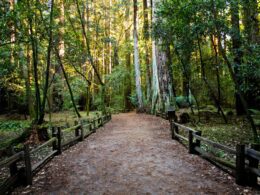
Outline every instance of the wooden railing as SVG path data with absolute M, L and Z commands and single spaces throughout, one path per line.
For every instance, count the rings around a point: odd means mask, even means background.
M 17 153 L 7 159 L 3 160 L 5 161 L 0 162 L 0 169 L 7 168 L 9 169 L 10 176 L 0 185 L 0 194 L 4 194 L 7 191 L 13 186 L 17 183 L 18 183 L 19 178 L 21 175 L 22 170 L 17 168 L 17 163 L 23 160 L 24 158 L 24 151 Z
M 96 132 L 96 129 L 102 126 L 106 123 L 111 120 L 111 114 L 106 114 L 95 119 L 91 121 L 85 120 L 76 121 L 74 126 L 63 129 L 60 127 L 52 127 L 52 138 L 46 142 L 36 148 L 29 150 L 29 148 L 26 144 L 23 151 L 15 154 L 7 159 L 0 162 L 0 169 L 9 169 L 10 175 L 0 186 L 0 194 L 4 194 L 11 191 L 13 187 L 19 184 L 30 185 L 32 184 L 33 176 L 48 162 L 56 155 L 62 154 L 62 151 L 80 141 L 82 141 L 92 133 Z M 49 148 L 51 147 L 50 151 L 41 160 L 37 161 L 33 160 L 33 156 L 38 153 L 43 149 Z M 70 133 L 75 134 L 69 140 L 64 140 L 63 136 Z
M 236 178 L 236 182 L 237 184 L 253 186 L 258 184 L 258 177 L 260 177 L 260 171 L 259 167 L 260 157 L 260 145 L 251 145 L 251 149 L 242 144 L 238 144 L 235 149 L 219 143 L 213 141 L 202 136 L 202 132 L 180 124 L 176 122 L 172 119 L 167 116 L 170 113 L 156 112 L 156 116 L 159 116 L 170 121 L 171 128 L 172 138 L 187 146 L 189 153 L 199 155 L 233 176 Z M 230 159 L 224 158 L 217 155 L 212 151 L 219 150 L 223 152 L 226 156 L 230 156 Z M 212 148 L 210 149 L 204 149 L 206 148 Z
M 185 142 L 186 145 L 190 154 L 196 154 L 208 160 L 215 165 L 232 175 L 236 177 L 236 183 L 242 185 L 249 185 L 251 186 L 258 185 L 257 181 L 257 177 L 260 177 L 259 160 L 260 162 L 260 152 L 256 150 L 259 149 L 259 145 L 250 146 L 253 148 L 248 148 L 244 145 L 238 144 L 235 149 L 231 148 L 227 146 L 213 141 L 203 137 L 201 132 L 177 123 L 172 120 L 170 120 L 171 127 L 172 139 L 174 139 L 181 142 L 181 143 Z M 205 150 L 205 147 L 212 148 L 212 150 L 220 150 L 226 154 L 226 155 L 233 156 L 233 161 L 218 156 L 214 154 L 214 152 L 209 151 Z

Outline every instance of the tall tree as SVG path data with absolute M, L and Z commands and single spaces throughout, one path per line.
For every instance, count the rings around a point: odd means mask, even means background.
M 145 55 L 146 73 L 146 99 L 150 102 L 152 98 L 151 97 L 151 79 L 150 56 L 149 41 L 150 37 L 149 28 L 149 14 L 148 9 L 147 0 L 143 0 L 143 14 L 144 18 L 143 27 L 143 33 L 145 48 Z
M 241 67 L 242 59 L 243 55 L 241 47 L 241 40 L 240 31 L 239 20 L 240 22 L 239 15 L 239 9 L 238 2 L 237 0 L 233 0 L 231 1 L 230 2 L 230 6 L 232 29 L 232 41 L 234 60 L 234 74 L 235 72 L 237 79 L 238 77 L 238 84 L 240 88 L 243 82 L 243 80 L 241 76 Z M 236 109 L 237 115 L 241 115 L 245 113 L 245 112 L 243 109 L 242 103 L 238 93 L 236 90 L 235 97 L 236 105 Z
M 134 23 L 133 37 L 134 39 L 134 57 L 135 75 L 136 91 L 138 103 L 138 108 L 141 112 L 142 110 L 144 105 L 143 104 L 142 90 L 141 85 L 141 78 L 140 65 L 139 58 L 138 41 L 138 32 L 137 27 L 138 11 L 138 7 L 137 0 L 133 0 L 134 14 L 134 19 L 133 17 Z
M 155 40 L 152 40 L 152 107 L 151 112 L 154 113 L 155 113 L 156 109 L 156 106 L 159 100 L 159 84 L 158 75 L 157 60 L 156 56 L 157 50 L 157 46 Z M 152 13 L 151 11 L 152 22 L 155 23 L 156 21 L 156 17 L 155 13 L 157 4 L 157 2 L 158 1 L 155 0 L 151 1 Z
M 124 98 L 125 110 L 130 110 L 132 106 L 131 105 L 130 97 L 131 95 L 131 58 L 130 41 L 130 37 L 129 22 L 130 11 L 128 3 L 126 3 L 125 8 L 125 41 L 126 47 L 125 62 L 126 68 L 128 72 L 128 73 L 126 76 L 125 81 Z

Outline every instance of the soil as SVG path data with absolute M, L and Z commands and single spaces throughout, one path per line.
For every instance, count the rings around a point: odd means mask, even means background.
M 125 114 L 113 115 L 112 121 L 107 124 L 82 142 L 81 142 L 65 151 L 61 155 L 57 156 L 40 171 L 34 178 L 32 186 L 22 187 L 16 189 L 12 194 L 256 194 L 250 189 L 241 187 L 236 185 L 233 178 L 224 173 L 208 162 L 195 155 L 189 155 L 187 149 L 177 142 L 171 139 L 169 128 L 169 124 L 167 121 L 157 117 L 143 114 L 129 113 Z

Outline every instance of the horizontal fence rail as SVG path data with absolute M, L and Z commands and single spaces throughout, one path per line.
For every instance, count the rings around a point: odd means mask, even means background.
M 15 186 L 19 184 L 30 185 L 32 184 L 33 177 L 36 173 L 40 171 L 43 166 L 47 163 L 55 156 L 61 154 L 63 150 L 83 140 L 91 134 L 96 132 L 96 129 L 102 126 L 111 120 L 111 114 L 106 114 L 95 119 L 91 121 L 84 119 L 78 120 L 80 121 L 75 121 L 75 125 L 71 127 L 67 127 L 63 129 L 60 127 L 52 127 L 52 138 L 47 141 L 39 146 L 31 150 L 29 149 L 28 145 L 25 146 L 23 151 L 19 152 L 8 158 L 0 162 L 0 169 L 5 168 L 9 168 L 10 175 L 0 186 L 0 194 L 5 194 L 11 191 Z M 51 151 L 47 154 L 39 161 L 33 163 L 32 156 L 40 151 L 45 148 L 50 148 L 51 146 Z M 69 139 L 64 142 L 63 137 L 67 134 L 72 134 L 73 136 Z M 22 164 L 18 169 L 17 163 Z

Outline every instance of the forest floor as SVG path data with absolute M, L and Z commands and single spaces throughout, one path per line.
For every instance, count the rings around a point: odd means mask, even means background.
M 70 148 L 55 158 L 42 169 L 34 178 L 32 186 L 22 187 L 16 189 L 12 194 L 102 194 L 257 194 L 249 188 L 244 188 L 235 184 L 234 179 L 206 161 L 195 155 L 188 154 L 187 149 L 177 142 L 171 139 L 168 121 L 150 115 L 131 113 L 123 114 L 113 115 L 112 121 L 101 128 L 87 139 Z
M 4 115 L 0 115 L 0 160 L 1 158 L 1 151 L 3 150 L 10 145 L 11 141 L 22 135 L 25 129 L 30 127 L 31 123 L 31 121 L 27 115 L 27 119 L 25 119 L 24 115 L 14 114 L 2 114 Z M 48 124 L 49 122 L 50 121 L 57 126 L 66 126 L 68 123 L 70 126 L 74 125 L 74 121 L 78 119 L 77 118 L 74 112 L 70 111 L 62 111 L 64 112 L 51 113 L 51 119 L 49 114 L 45 114 L 45 120 Z M 86 112 L 80 112 L 82 118 L 87 119 L 92 119 L 98 116 L 96 115 L 101 113 L 97 111 L 95 112 L 90 112 L 89 116 L 87 116 Z

